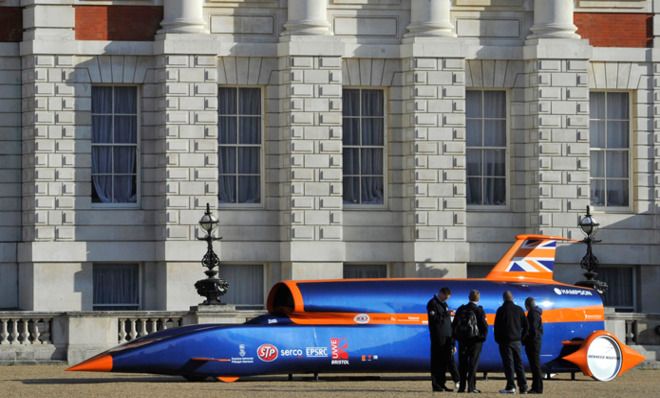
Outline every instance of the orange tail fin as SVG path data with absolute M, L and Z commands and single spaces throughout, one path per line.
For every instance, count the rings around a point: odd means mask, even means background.
M 518 235 L 515 242 L 496 264 L 486 278 L 490 280 L 505 281 L 542 280 L 552 280 L 555 260 L 556 242 L 570 240 L 562 237 L 539 235 Z

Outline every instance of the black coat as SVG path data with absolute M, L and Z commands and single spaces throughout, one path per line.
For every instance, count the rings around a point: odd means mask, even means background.
M 524 345 L 528 345 L 541 342 L 543 334 L 542 311 L 537 305 L 528 311 L 527 319 L 529 328 L 527 336 L 524 341 Z
M 452 325 L 452 329 L 455 328 L 459 318 L 459 314 L 460 314 L 464 311 L 474 311 L 476 316 L 479 332 L 479 336 L 473 340 L 476 341 L 485 341 L 488 333 L 488 326 L 485 312 L 482 306 L 475 305 L 472 301 L 466 304 L 459 307 L 454 318 Z M 460 340 L 459 336 L 454 336 L 455 340 Z
M 427 304 L 428 325 L 432 339 L 448 337 L 452 337 L 451 315 L 446 302 L 441 302 L 435 294 L 434 296 Z
M 527 336 L 528 330 L 528 321 L 522 308 L 516 305 L 511 301 L 505 301 L 501 307 L 499 307 L 496 313 L 494 330 L 495 332 L 495 341 L 499 344 L 504 344 L 517 341 L 521 341 Z

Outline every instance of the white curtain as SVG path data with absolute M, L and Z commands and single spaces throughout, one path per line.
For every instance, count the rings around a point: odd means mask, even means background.
M 230 265 L 220 265 L 220 276 L 229 283 L 229 291 L 221 299 L 225 303 L 237 305 L 260 306 L 264 306 L 264 269 L 263 265 Z
M 139 266 L 134 264 L 94 264 L 93 269 L 93 305 L 95 310 L 120 310 L 124 309 L 129 310 L 137 310 L 139 306 Z
M 386 265 L 378 264 L 345 264 L 343 271 L 343 277 L 346 279 L 378 278 L 387 278 L 387 269 Z
M 634 310 L 633 287 L 634 280 L 633 275 L 634 269 L 625 267 L 619 268 L 602 267 L 597 270 L 598 274 L 598 279 L 602 280 L 608 284 L 608 289 L 604 297 L 605 305 L 609 307 L 617 307 L 632 310 Z

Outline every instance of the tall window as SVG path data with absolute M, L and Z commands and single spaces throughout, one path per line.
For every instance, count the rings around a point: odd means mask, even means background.
M 228 265 L 222 265 L 220 271 L 222 277 L 231 283 L 230 287 L 227 292 L 222 298 L 222 300 L 235 305 L 253 307 L 263 307 L 264 303 L 264 265 L 233 264 Z
M 343 269 L 343 277 L 346 279 L 377 278 L 387 278 L 387 266 L 383 264 L 344 264 Z
M 256 204 L 261 202 L 261 145 L 262 139 L 261 90 L 257 88 L 239 88 L 221 87 L 219 91 L 219 132 L 218 145 L 219 167 L 219 202 L 227 204 Z
M 137 87 L 125 86 L 92 86 L 92 203 L 135 204 L 137 201 L 138 105 Z
M 140 278 L 139 265 L 135 264 L 93 264 L 93 310 L 106 311 L 133 310 L 138 310 L 140 306 L 139 290 Z
M 629 133 L 630 129 L 629 106 L 629 93 L 615 92 L 592 92 L 590 96 L 590 134 L 591 178 L 591 204 L 596 206 L 615 207 L 629 207 Z
M 506 199 L 506 95 L 505 91 L 491 91 L 469 90 L 466 93 L 467 151 L 467 205 L 505 205 Z
M 635 311 L 635 286 L 636 282 L 633 267 L 599 267 L 598 272 L 598 277 L 609 285 L 607 292 L 604 296 L 604 302 L 605 306 L 614 308 L 621 311 Z
M 371 89 L 343 89 L 343 202 L 347 204 L 359 204 L 376 205 L 384 203 L 384 147 L 385 137 L 384 94 L 383 90 Z

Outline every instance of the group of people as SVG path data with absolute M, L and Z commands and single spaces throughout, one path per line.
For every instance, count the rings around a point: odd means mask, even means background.
M 459 307 L 452 318 L 452 312 L 448 306 L 447 301 L 451 295 L 450 289 L 444 286 L 427 304 L 428 323 L 431 339 L 431 374 L 433 391 L 443 391 L 452 392 L 452 388 L 446 386 L 446 373 L 450 372 L 459 393 L 480 393 L 476 386 L 476 375 L 483 344 L 486 340 L 488 332 L 488 325 L 485 312 L 479 304 L 480 294 L 479 290 L 471 290 L 469 294 L 469 302 Z M 542 310 L 536 306 L 534 298 L 528 297 L 525 301 L 526 312 L 513 302 L 513 294 L 506 290 L 503 294 L 503 303 L 496 312 L 494 327 L 495 340 L 498 345 L 507 382 L 505 387 L 499 393 L 516 394 L 516 380 L 519 393 L 524 394 L 528 393 L 539 394 L 543 392 L 542 370 L 540 364 L 540 354 L 543 331 Z M 521 353 L 523 345 L 525 350 L 533 377 L 532 388 L 528 389 Z M 458 344 L 459 364 L 457 371 L 454 357 L 456 340 Z

